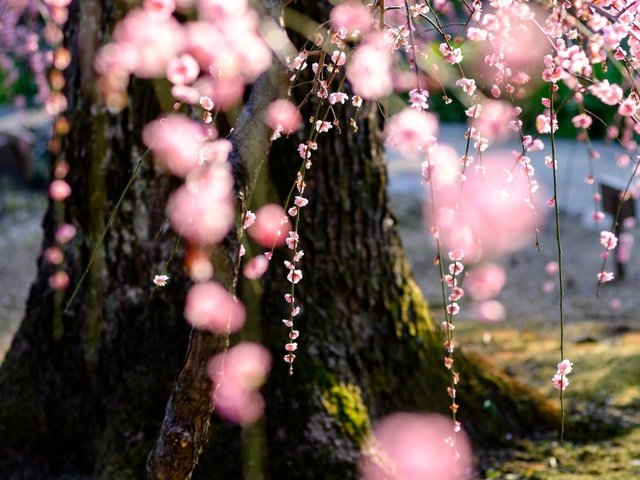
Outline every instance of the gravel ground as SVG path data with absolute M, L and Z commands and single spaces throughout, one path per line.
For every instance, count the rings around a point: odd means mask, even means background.
M 41 224 L 46 204 L 45 193 L 13 190 L 7 188 L 5 209 L 0 214 L 0 277 L 4 286 L 0 289 L 0 361 L 4 356 L 17 329 L 24 313 L 26 300 L 29 292 L 30 286 L 35 277 L 37 270 L 36 260 L 40 251 L 42 236 Z

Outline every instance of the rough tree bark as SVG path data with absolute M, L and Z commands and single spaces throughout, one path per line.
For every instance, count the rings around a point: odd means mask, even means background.
M 175 184 L 169 177 L 156 175 L 150 162 L 143 164 L 136 182 L 123 203 L 85 281 L 68 312 L 61 313 L 69 296 L 53 293 L 47 282 L 51 267 L 38 258 L 38 276 L 31 289 L 25 317 L 0 372 L 0 478 L 53 478 L 65 474 L 110 479 L 140 478 L 146 456 L 152 447 L 170 390 L 184 357 L 189 331 L 181 313 L 188 282 L 182 272 L 180 251 L 170 266 L 171 288 L 153 291 L 151 280 L 172 253 L 175 236 L 165 233 L 165 201 Z M 64 139 L 63 152 L 70 165 L 69 181 L 74 192 L 65 205 L 65 220 L 78 226 L 79 235 L 66 249 L 66 267 L 75 286 L 118 198 L 145 149 L 140 140 L 141 127 L 159 114 L 168 98 L 160 83 L 158 91 L 150 82 L 133 81 L 130 90 L 131 105 L 120 115 L 109 115 L 94 94 L 97 79 L 92 67 L 95 53 L 127 6 L 110 0 L 88 0 L 72 3 L 66 41 L 74 56 L 67 73 L 71 133 Z M 51 206 L 42 222 L 45 232 L 43 249 L 53 244 L 54 213 Z
M 148 451 L 147 478 L 187 479 L 209 434 L 209 384 L 204 374 L 204 363 L 223 346 L 224 340 L 199 333 L 190 334 L 181 314 L 187 281 L 182 272 L 180 250 L 170 267 L 171 287 L 154 291 L 149 287 L 153 274 L 173 252 L 175 237 L 165 233 L 164 203 L 173 182 L 156 174 L 146 163 L 111 228 L 84 285 L 68 313 L 60 314 L 61 301 L 46 284 L 51 269 L 39 258 L 39 275 L 31 290 L 26 316 L 0 372 L 0 477 L 5 478 L 143 478 Z M 272 347 L 276 365 L 267 388 L 265 471 L 266 478 L 354 478 L 359 442 L 377 417 L 398 409 L 447 411 L 446 371 L 442 365 L 443 346 L 405 260 L 386 196 L 386 175 L 378 117 L 371 106 L 361 117 L 357 134 L 347 128 L 347 113 L 340 111 L 343 135 L 322 137 L 308 184 L 309 205 L 301 223 L 305 276 L 297 294 L 304 307 L 295 376 L 279 363 L 286 334 L 279 319 L 283 318 L 284 273 L 275 269 L 266 283 L 262 309 L 264 341 Z M 70 164 L 73 193 L 66 206 L 67 220 L 79 226 L 80 236 L 67 248 L 67 268 L 75 284 L 111 211 L 144 149 L 139 140 L 140 127 L 159 113 L 164 99 L 161 84 L 133 81 L 130 91 L 131 104 L 121 115 L 111 116 L 98 106 L 91 87 L 95 81 L 91 66 L 93 54 L 127 2 L 89 0 L 74 2 L 67 37 L 75 59 L 69 74 L 71 132 L 63 148 Z M 479 438 L 498 438 L 506 431 L 516 433 L 544 423 L 554 414 L 528 393 L 476 359 L 459 355 L 456 360 L 463 375 L 459 401 L 463 418 L 475 420 L 465 425 Z M 242 478 L 241 432 L 216 419 L 211 429 L 213 439 L 194 478 Z M 281 141 L 271 156 L 274 185 L 281 195 L 290 188 L 297 162 L 294 144 Z M 235 279 L 234 242 L 230 240 L 219 254 L 228 267 L 227 285 Z M 329 2 L 300 2 L 298 8 L 317 18 L 326 18 Z M 51 208 L 44 220 L 44 248 L 52 243 L 53 215 Z M 494 413 L 482 409 L 486 398 L 495 404 Z M 256 160 L 252 154 L 240 154 L 238 161 Z M 268 8 L 278 8 L 280 1 L 262 2 Z M 239 177 L 238 192 L 243 193 L 246 180 Z

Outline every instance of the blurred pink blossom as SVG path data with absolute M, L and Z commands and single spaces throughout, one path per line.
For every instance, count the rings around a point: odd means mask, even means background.
M 226 352 L 216 356 L 210 361 L 207 369 L 209 376 L 214 384 L 212 398 L 215 410 L 222 416 L 245 427 L 260 419 L 264 410 L 264 401 L 258 390 L 264 383 L 271 367 L 271 358 L 267 350 L 262 345 L 244 342 L 233 347 Z
M 298 109 L 293 103 L 288 100 L 283 99 L 279 99 L 272 102 L 265 111 L 264 116 L 265 123 L 274 130 L 278 130 L 286 135 L 288 135 L 298 130 L 302 124 L 302 117 Z
M 67 244 L 77 235 L 77 228 L 73 224 L 65 223 L 61 225 L 56 229 L 55 237 L 56 241 L 62 244 Z
M 186 85 L 190 84 L 196 80 L 200 71 L 199 66 L 195 59 L 190 54 L 183 54 L 168 61 L 166 75 L 168 80 L 175 85 Z
M 183 115 L 175 114 L 166 118 L 153 121 L 145 126 L 142 133 L 143 142 L 153 151 L 156 163 L 160 170 L 167 171 L 177 176 L 184 177 L 191 171 L 200 165 L 200 159 L 198 153 L 199 147 L 203 140 L 205 133 L 201 124 Z
M 265 247 L 270 248 L 283 245 L 287 237 L 289 230 L 288 225 L 282 222 L 287 219 L 285 211 L 280 205 L 274 204 L 267 204 L 260 208 L 256 213 L 256 222 L 247 229 L 249 235 L 259 244 Z
M 507 277 L 505 270 L 499 265 L 492 263 L 484 263 L 469 270 L 464 281 L 466 290 L 470 297 L 479 301 L 488 300 L 497 297 L 500 292 L 506 283 Z
M 54 290 L 59 290 L 57 291 L 65 290 L 68 286 L 70 282 L 69 275 L 64 271 L 57 271 L 50 276 L 48 282 L 50 287 Z
M 245 265 L 243 269 L 243 273 L 245 277 L 251 280 L 256 280 L 262 277 L 267 270 L 269 266 L 269 260 L 263 255 L 258 255 L 249 260 Z
M 176 7 L 175 0 L 143 0 L 143 9 L 151 14 L 155 15 L 161 19 L 166 19 L 170 17 L 173 13 Z
M 48 191 L 49 197 L 55 201 L 63 201 L 71 195 L 71 188 L 67 182 L 63 180 L 58 179 L 53 181 L 50 185 Z
M 433 114 L 413 109 L 408 107 L 391 117 L 386 132 L 387 142 L 402 153 L 409 155 L 414 155 L 419 152 L 423 152 L 429 147 L 435 144 L 438 127 L 437 117 Z
M 218 283 L 210 282 L 204 282 L 193 285 L 187 294 L 184 311 L 185 318 L 194 328 L 209 330 L 220 334 L 237 332 L 242 328 L 245 322 L 245 310 L 243 305 Z
M 212 245 L 218 243 L 224 238 L 234 222 L 235 214 L 233 188 L 233 178 L 228 165 L 222 164 L 204 167 L 188 177 L 186 183 L 171 195 L 167 208 L 173 229 L 195 245 Z
M 470 443 L 465 433 L 461 431 L 455 434 L 455 443 L 453 447 L 454 424 L 450 418 L 435 414 L 395 413 L 386 417 L 375 425 L 372 437 L 365 441 L 359 467 L 362 480 L 379 480 L 391 478 L 406 480 L 460 480 L 469 476 L 472 463 Z
M 132 73 L 141 78 L 159 78 L 165 75 L 169 61 L 183 53 L 187 45 L 185 32 L 180 23 L 172 17 L 162 19 L 142 9 L 134 9 L 128 13 L 124 19 L 116 25 L 113 36 L 114 41 L 131 45 L 131 50 L 136 53 L 136 60 L 133 66 Z
M 350 0 L 340 3 L 331 10 L 330 17 L 331 24 L 337 28 L 344 28 L 349 36 L 357 31 L 362 35 L 371 29 L 373 20 L 369 11 L 360 1 Z
M 354 93 L 365 99 L 383 98 L 392 93 L 393 89 L 393 84 L 391 74 L 392 62 L 390 50 L 381 36 L 377 35 L 369 35 L 367 38 L 355 51 L 348 62 L 346 71 L 348 80 L 351 82 Z
M 435 160 L 442 161 L 446 159 L 450 166 L 438 164 L 436 168 L 431 167 L 430 183 L 434 193 L 435 205 L 426 205 L 425 212 L 431 226 L 437 227 L 444 247 L 448 249 L 459 248 L 464 250 L 466 259 L 470 264 L 492 259 L 516 250 L 525 244 L 535 232 L 534 219 L 531 209 L 530 189 L 526 178 L 522 175 L 506 175 L 513 167 L 513 160 L 507 155 L 485 155 L 482 169 L 468 169 L 463 189 L 458 182 L 452 182 L 451 172 L 456 167 L 451 155 L 444 157 L 437 155 L 430 156 Z M 538 218 L 544 210 L 538 209 Z M 431 213 L 435 210 L 435 219 Z

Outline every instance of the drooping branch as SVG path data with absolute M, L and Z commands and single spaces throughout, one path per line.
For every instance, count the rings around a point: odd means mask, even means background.
M 156 443 L 147 460 L 147 479 L 189 479 L 210 433 L 210 417 L 212 412 L 211 395 L 211 382 L 206 373 L 206 367 L 209 360 L 227 347 L 228 338 L 214 335 L 206 331 L 194 330 L 191 335 L 184 365 L 179 375 L 166 408 L 165 415 Z M 262 122 L 261 114 L 271 101 L 286 94 L 287 80 L 283 66 L 275 59 L 270 69 L 262 75 L 253 86 L 250 97 L 239 118 L 231 139 L 235 147 L 229 159 L 233 168 L 239 212 L 243 212 L 261 167 L 270 149 L 270 129 Z M 214 263 L 221 275 L 217 278 L 228 290 L 235 291 L 239 269 L 239 245 L 241 230 L 233 229 L 214 254 Z M 265 1 L 260 13 L 272 17 L 279 26 L 283 5 L 288 2 Z

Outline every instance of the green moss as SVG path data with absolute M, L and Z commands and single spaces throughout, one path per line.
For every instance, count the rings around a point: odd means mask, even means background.
M 398 313 L 393 315 L 395 321 L 395 333 L 398 338 L 406 338 L 407 336 L 414 339 L 421 339 L 420 344 L 427 342 L 432 338 L 434 331 L 433 325 L 429 311 L 419 286 L 413 279 L 407 268 L 403 269 L 404 277 L 404 281 L 402 287 L 402 293 L 397 298 L 387 302 L 387 307 L 392 311 Z M 410 342 L 409 346 L 415 345 Z
M 322 403 L 328 414 L 336 419 L 340 429 L 345 435 L 356 442 L 360 442 L 371 429 L 371 425 L 367 408 L 363 401 L 361 389 L 357 385 L 351 384 L 339 383 L 324 391 L 322 395 Z

